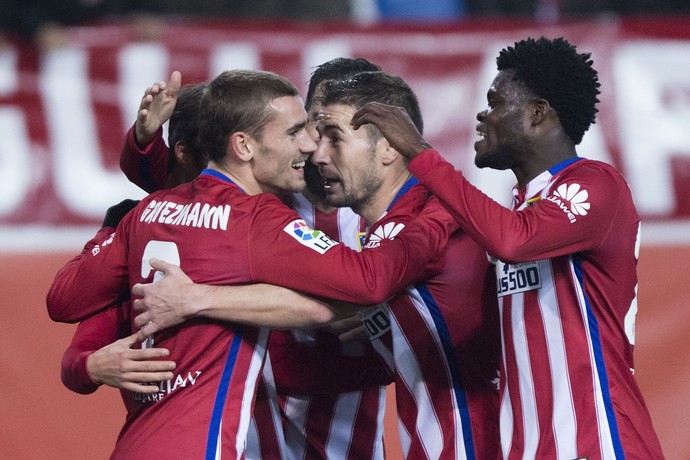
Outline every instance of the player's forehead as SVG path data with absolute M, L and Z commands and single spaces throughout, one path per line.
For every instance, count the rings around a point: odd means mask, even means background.
M 323 106 L 320 107 L 317 117 L 318 125 L 325 130 L 328 129 L 336 129 L 348 133 L 355 131 L 352 128 L 350 123 L 356 110 L 355 108 L 349 105 L 337 103 Z
M 303 106 L 302 99 L 298 96 L 283 96 L 273 100 L 268 104 L 268 108 L 271 113 L 271 118 L 266 124 L 266 128 L 281 130 L 289 130 L 305 124 L 307 120 L 307 115 Z

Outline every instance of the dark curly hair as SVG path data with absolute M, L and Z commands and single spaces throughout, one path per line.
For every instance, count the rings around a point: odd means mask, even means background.
M 547 100 L 554 109 L 566 134 L 576 145 L 580 143 L 589 126 L 595 122 L 600 84 L 597 72 L 592 66 L 591 53 L 577 53 L 576 47 L 563 38 L 549 39 L 542 37 L 537 40 L 530 38 L 515 43 L 514 47 L 508 47 L 501 50 L 497 58 L 497 67 L 499 71 L 513 69 L 514 73 L 513 79 L 522 83 L 538 97 Z

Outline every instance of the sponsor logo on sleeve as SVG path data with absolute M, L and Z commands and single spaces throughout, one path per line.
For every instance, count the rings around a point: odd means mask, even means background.
M 558 187 L 554 194 L 547 197 L 548 200 L 556 204 L 567 216 L 572 224 L 577 220 L 576 216 L 586 216 L 591 204 L 587 202 L 588 196 L 588 192 L 581 188 L 580 184 L 574 183 L 569 185 L 566 182 Z
M 370 237 L 369 240 L 365 246 L 365 248 L 375 248 L 380 246 L 382 240 L 387 239 L 393 240 L 405 226 L 404 224 L 397 224 L 393 222 L 389 222 L 384 225 L 377 227 Z
M 304 222 L 306 221 L 300 219 L 291 222 L 285 226 L 283 230 L 304 246 L 323 254 L 338 243 L 319 230 L 313 230 Z

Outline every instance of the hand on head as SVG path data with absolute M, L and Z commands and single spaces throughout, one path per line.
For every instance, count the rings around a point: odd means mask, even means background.
M 390 145 L 402 155 L 409 159 L 413 158 L 423 151 L 432 147 L 425 141 L 408 114 L 403 108 L 374 102 L 367 104 L 355 113 L 351 121 L 352 126 L 356 129 L 365 124 L 371 124 L 377 127 L 388 141 Z

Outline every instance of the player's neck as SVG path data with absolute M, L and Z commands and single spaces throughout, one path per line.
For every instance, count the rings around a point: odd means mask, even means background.
M 238 167 L 231 167 L 210 161 L 208 162 L 208 168 L 216 171 L 222 174 L 235 184 L 248 195 L 256 195 L 264 192 L 252 173 L 250 166 L 240 165 L 234 165 Z
M 352 209 L 364 219 L 368 227 L 372 227 L 382 217 L 397 195 L 400 190 L 412 175 L 405 169 L 398 174 L 384 178 L 383 183 L 371 199 L 359 209 Z

